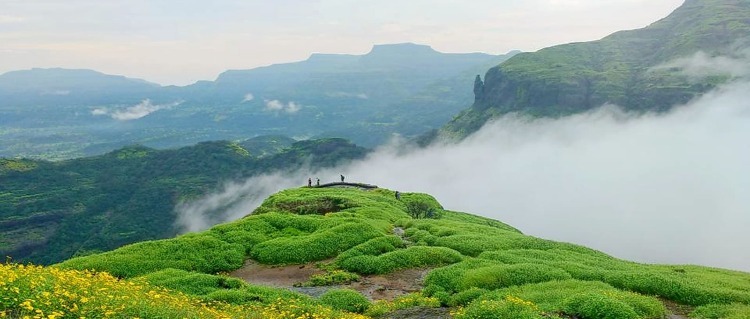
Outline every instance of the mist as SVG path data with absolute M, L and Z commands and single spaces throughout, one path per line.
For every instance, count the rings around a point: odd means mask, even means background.
M 214 222 L 231 220 L 249 213 L 269 194 L 288 187 L 305 185 L 308 177 L 319 177 L 323 183 L 333 181 L 341 174 L 347 175 L 347 181 L 368 183 L 399 191 L 428 193 L 436 197 L 446 209 L 467 212 L 504 221 L 529 235 L 588 246 L 620 258 L 649 263 L 696 264 L 750 271 L 750 169 L 750 84 L 743 82 L 724 86 L 666 114 L 629 114 L 614 106 L 604 106 L 588 113 L 557 119 L 532 119 L 510 115 L 487 124 L 478 132 L 458 144 L 443 144 L 411 151 L 396 143 L 375 151 L 365 159 L 342 167 L 318 171 L 306 170 L 256 177 L 191 203 L 183 203 L 178 209 L 185 223 L 220 207 L 230 207 L 195 230 L 206 228 Z

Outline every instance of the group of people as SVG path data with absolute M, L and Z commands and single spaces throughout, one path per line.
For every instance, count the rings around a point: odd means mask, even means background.
M 316 187 L 319 187 L 320 185 L 320 179 L 316 177 Z M 310 178 L 308 178 L 308 187 L 312 187 L 312 179 Z M 345 181 L 345 177 L 344 175 L 340 175 L 340 179 L 342 183 Z

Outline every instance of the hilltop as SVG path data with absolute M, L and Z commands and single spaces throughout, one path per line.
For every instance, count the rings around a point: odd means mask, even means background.
M 597 41 L 558 45 L 530 53 L 521 53 L 487 71 L 483 80 L 475 82 L 475 101 L 471 107 L 463 111 L 440 130 L 444 135 L 461 138 L 477 130 L 488 120 L 513 112 L 527 115 L 556 117 L 582 112 L 607 104 L 614 104 L 632 112 L 664 112 L 735 78 L 734 69 L 710 67 L 699 74 L 684 71 L 692 62 L 710 64 L 705 60 L 718 57 L 746 66 L 750 44 L 750 2 L 731 0 L 689 0 L 667 17 L 641 29 L 617 32 Z
M 314 318 L 318 317 L 343 318 L 353 312 L 372 317 L 409 318 L 409 312 L 447 319 L 450 313 L 455 318 L 662 318 L 672 312 L 697 318 L 746 318 L 750 313 L 750 274 L 698 266 L 641 264 L 617 259 L 586 247 L 528 236 L 503 222 L 444 209 L 430 194 L 402 193 L 397 197 L 393 190 L 381 189 L 303 187 L 285 190 L 271 196 L 245 218 L 200 232 L 169 239 L 136 243 L 109 252 L 74 258 L 50 268 L 23 268 L 4 266 L 0 270 L 14 275 L 10 290 L 0 290 L 6 313 L 19 316 L 37 309 L 46 314 L 54 310 L 69 313 L 73 303 L 81 315 L 100 316 L 105 310 L 116 316 L 165 317 L 219 317 Z M 312 268 L 309 277 L 297 283 L 300 288 L 276 284 L 272 288 L 233 278 L 235 271 L 254 266 L 252 273 L 268 273 L 291 265 L 296 269 Z M 385 278 L 397 278 L 401 281 L 411 280 L 417 292 L 399 291 L 389 294 L 374 293 L 390 290 L 387 286 L 377 286 Z M 63 298 L 60 291 L 75 291 L 83 284 L 108 289 L 110 295 L 73 294 Z M 28 290 L 31 279 L 42 280 L 41 289 Z M 115 277 L 80 273 L 85 269 L 108 273 Z M 63 281 L 62 275 L 84 279 Z M 423 273 L 424 277 L 407 274 Z M 124 300 L 139 300 L 131 304 Z

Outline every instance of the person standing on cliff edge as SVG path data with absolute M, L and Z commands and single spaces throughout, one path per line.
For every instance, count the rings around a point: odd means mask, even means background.
M 311 178 L 308 178 L 308 187 L 311 187 L 312 186 L 312 182 Z
M 344 175 L 340 175 L 341 182 L 343 183 L 345 179 Z

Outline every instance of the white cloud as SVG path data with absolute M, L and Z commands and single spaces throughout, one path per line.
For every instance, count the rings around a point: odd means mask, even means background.
M 278 100 L 266 100 L 266 110 L 271 111 L 277 111 L 283 109 L 284 107 L 283 103 L 282 103 Z
M 286 107 L 285 110 L 285 112 L 292 114 L 298 112 L 301 108 L 302 107 L 298 104 L 294 102 L 289 102 Z
M 712 265 L 750 271 L 747 227 L 750 223 L 750 165 L 750 150 L 747 146 L 747 138 L 750 134 L 750 83 L 728 85 L 670 113 L 661 115 L 633 115 L 608 107 L 566 118 L 533 120 L 515 117 L 508 117 L 497 120 L 459 144 L 441 145 L 405 153 L 397 148 L 382 148 L 364 160 L 347 166 L 315 172 L 305 171 L 253 178 L 243 183 L 246 187 L 237 194 L 264 194 L 291 186 L 304 184 L 308 177 L 319 176 L 323 182 L 333 181 L 342 173 L 350 180 L 369 183 L 396 190 L 431 193 L 448 209 L 470 212 L 504 221 L 534 236 L 586 245 L 623 258 L 644 262 Z M 251 211 L 259 201 L 255 200 L 242 211 L 234 210 L 224 216 L 240 216 Z
M 733 77 L 745 77 L 750 75 L 750 49 L 746 49 L 730 56 L 726 55 L 718 56 L 712 56 L 704 52 L 700 51 L 690 56 L 676 59 L 652 68 L 652 70 L 677 69 L 683 74 L 691 78 L 699 80 L 709 76 L 717 76 L 727 75 Z
M 265 111 L 276 111 L 274 112 L 282 111 L 291 114 L 298 112 L 302 107 L 301 105 L 293 101 L 291 101 L 285 104 L 278 100 L 265 100 Z
M 159 110 L 165 109 L 169 109 L 182 103 L 183 102 L 176 102 L 165 104 L 153 104 L 150 99 L 144 99 L 141 103 L 122 109 L 115 110 L 113 111 L 103 107 L 97 108 L 91 111 L 91 114 L 95 116 L 107 115 L 116 120 L 125 121 L 139 119 Z
M 242 103 L 246 102 L 251 101 L 254 99 L 254 95 L 251 93 L 246 93 L 243 98 Z
M 92 115 L 97 116 L 106 115 L 109 113 L 107 109 L 108 108 L 97 108 L 91 111 L 91 113 Z

